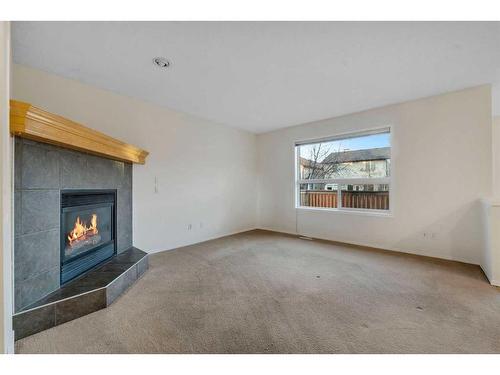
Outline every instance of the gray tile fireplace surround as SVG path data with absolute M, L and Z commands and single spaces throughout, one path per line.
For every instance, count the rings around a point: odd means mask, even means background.
M 15 309 L 16 313 L 58 289 L 60 285 L 60 247 L 59 242 L 60 228 L 60 191 L 64 189 L 117 189 L 117 253 L 123 252 L 132 247 L 132 164 L 130 164 L 15 137 L 15 164 L 14 168 L 15 188 L 15 201 L 14 205 L 15 227 L 14 264 Z

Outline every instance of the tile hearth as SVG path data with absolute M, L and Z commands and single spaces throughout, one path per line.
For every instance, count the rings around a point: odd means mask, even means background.
M 56 291 L 36 302 L 14 315 L 13 321 L 16 341 L 23 338 L 61 324 L 102 309 L 110 305 L 143 274 L 149 268 L 147 253 L 132 247 L 127 250 L 113 257 L 108 261 L 76 279 L 66 284 Z

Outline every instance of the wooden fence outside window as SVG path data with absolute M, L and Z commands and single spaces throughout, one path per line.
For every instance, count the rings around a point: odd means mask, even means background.
M 389 192 L 387 191 L 380 192 L 360 191 L 341 191 L 342 207 L 347 208 L 368 209 L 389 210 Z M 300 191 L 300 206 L 308 207 L 337 208 L 337 191 Z

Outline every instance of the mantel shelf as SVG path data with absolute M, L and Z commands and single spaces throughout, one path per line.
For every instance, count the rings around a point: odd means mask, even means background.
M 132 145 L 122 142 L 97 131 L 57 115 L 48 112 L 23 102 L 12 100 L 10 102 L 10 130 L 11 134 L 41 142 L 48 143 L 71 149 L 85 152 L 116 160 L 141 164 L 145 163 L 148 152 Z

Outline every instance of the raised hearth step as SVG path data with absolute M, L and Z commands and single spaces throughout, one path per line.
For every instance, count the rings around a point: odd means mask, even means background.
M 149 266 L 147 253 L 132 246 L 127 250 L 113 257 L 108 261 L 76 279 L 66 284 L 58 290 L 52 293 L 14 315 L 13 322 L 16 340 L 23 338 L 107 307 L 112 303 L 139 278 L 143 275 Z

